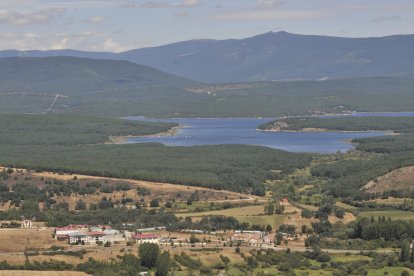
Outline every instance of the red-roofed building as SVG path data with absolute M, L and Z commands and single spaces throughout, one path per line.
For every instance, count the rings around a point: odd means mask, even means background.
M 159 244 L 159 236 L 154 234 L 137 234 L 133 236 L 133 238 L 136 244 L 150 243 Z

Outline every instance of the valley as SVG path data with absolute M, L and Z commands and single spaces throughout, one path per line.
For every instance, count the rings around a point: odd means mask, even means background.
M 64 32 L 43 37 L 29 31 L 33 23 L 40 29 L 55 25 L 57 16 L 69 28 L 74 24 L 86 29 L 98 28 L 113 16 L 96 16 L 109 7 L 138 19 L 175 9 L 169 20 L 197 20 L 190 11 L 210 7 L 207 1 L 140 2 L 120 3 L 99 1 L 48 3 L 53 8 L 31 11 L 26 1 L 19 1 L 28 11 L 9 12 L 0 7 L 0 24 L 10 29 L 10 38 L 18 27 L 28 32 L 22 36 L 31 42 L 29 49 L 42 41 L 54 41 L 53 47 L 42 47 L 45 51 L 24 49 L 0 51 L 0 275 L 29 275 L 167 276 L 360 275 L 414 275 L 414 90 L 413 35 L 352 38 L 318 35 L 299 35 L 286 32 L 270 32 L 246 38 L 217 40 L 208 39 L 188 40 L 165 45 L 134 49 L 114 41 L 123 36 L 123 31 L 87 32 L 77 35 Z M 284 18 L 283 11 L 288 2 L 269 1 L 254 1 L 251 12 Z M 155 28 L 155 34 L 130 43 L 142 45 L 161 34 L 169 39 L 163 28 Z M 84 13 L 84 18 L 69 19 L 66 15 L 73 11 L 69 3 Z M 133 25 L 139 37 L 149 29 L 147 23 Z M 2 50 L 11 41 L 0 33 Z M 238 15 L 229 14 L 225 19 L 230 26 Z M 172 24 L 184 37 L 186 28 Z M 238 30 L 250 32 L 245 24 L 237 24 Z M 213 9 L 219 16 L 224 8 L 219 4 Z M 76 40 L 76 50 L 63 49 Z M 215 19 L 196 13 L 208 23 Z M 104 39 L 104 52 L 96 43 Z M 372 25 L 382 25 L 379 20 L 371 19 Z M 84 45 L 95 52 L 79 50 Z M 83 11 L 84 5 L 96 15 Z M 34 6 L 41 0 L 29 1 Z

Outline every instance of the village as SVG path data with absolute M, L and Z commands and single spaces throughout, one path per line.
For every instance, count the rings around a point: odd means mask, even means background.
M 164 226 L 142 229 L 138 229 L 134 232 L 130 231 L 122 231 L 114 229 L 110 226 L 105 225 L 70 225 L 63 227 L 55 228 L 53 232 L 53 238 L 71 245 L 103 245 L 108 247 L 114 244 L 123 244 L 127 245 L 149 243 L 153 243 L 162 246 L 169 246 L 200 245 L 204 246 L 209 245 L 219 245 L 242 246 L 259 247 L 263 245 L 274 246 L 275 243 L 276 233 L 257 231 L 247 231 L 237 230 L 233 231 L 207 232 L 199 230 L 184 230 L 176 232 L 168 232 Z M 282 239 L 287 241 L 297 239 L 297 235 L 292 235 L 288 233 L 278 232 Z

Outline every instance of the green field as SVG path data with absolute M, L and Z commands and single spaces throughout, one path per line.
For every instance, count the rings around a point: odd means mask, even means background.
M 390 217 L 393 220 L 414 220 L 414 212 L 404 211 L 392 210 L 390 211 L 364 211 L 359 214 L 360 217 L 366 217 L 371 218 L 372 216 L 375 218 L 385 216 L 386 218 Z
M 414 275 L 414 271 L 407 268 L 399 267 L 386 267 L 388 268 L 376 269 L 372 269 L 368 270 L 368 276 L 374 276 L 393 275 L 402 275 L 400 274 L 404 271 L 406 271 L 410 273 L 409 275 Z
M 331 254 L 332 260 L 336 262 L 350 262 L 362 260 L 372 260 L 372 258 L 367 256 L 350 254 L 351 255 L 343 254 Z
M 247 222 L 251 224 L 261 225 L 262 226 L 266 227 L 267 225 L 271 225 L 273 229 L 277 229 L 281 224 L 282 226 L 284 219 L 289 215 L 271 215 L 267 216 L 265 215 L 262 215 L 258 216 L 235 216 L 239 221 L 243 222 Z

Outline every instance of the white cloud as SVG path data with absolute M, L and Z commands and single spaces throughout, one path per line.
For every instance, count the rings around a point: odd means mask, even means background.
M 257 0 L 257 7 L 262 8 L 273 8 L 282 4 L 283 3 L 279 0 Z
M 24 13 L 17 12 L 4 9 L 0 9 L 0 23 L 18 26 L 22 26 L 36 24 L 48 24 L 52 22 L 55 18 L 63 14 L 66 10 L 59 8 L 47 8 L 49 9 L 44 9 L 37 11 L 30 12 Z
M 29 32 L 25 33 L 0 33 L 0 50 L 12 49 L 23 50 L 33 50 L 31 49 L 46 50 L 73 49 L 77 49 L 99 51 L 114 51 L 119 52 L 127 49 L 115 41 L 108 34 L 88 31 L 77 33 L 64 33 L 66 32 L 51 34 L 41 34 Z
M 103 49 L 104 51 L 117 52 L 121 52 L 126 50 L 126 48 L 121 45 L 113 40 L 110 36 L 109 38 L 107 38 L 103 45 Z
M 87 22 L 92 23 L 100 23 L 106 20 L 108 18 L 104 16 L 94 16 L 90 18 L 87 21 Z

